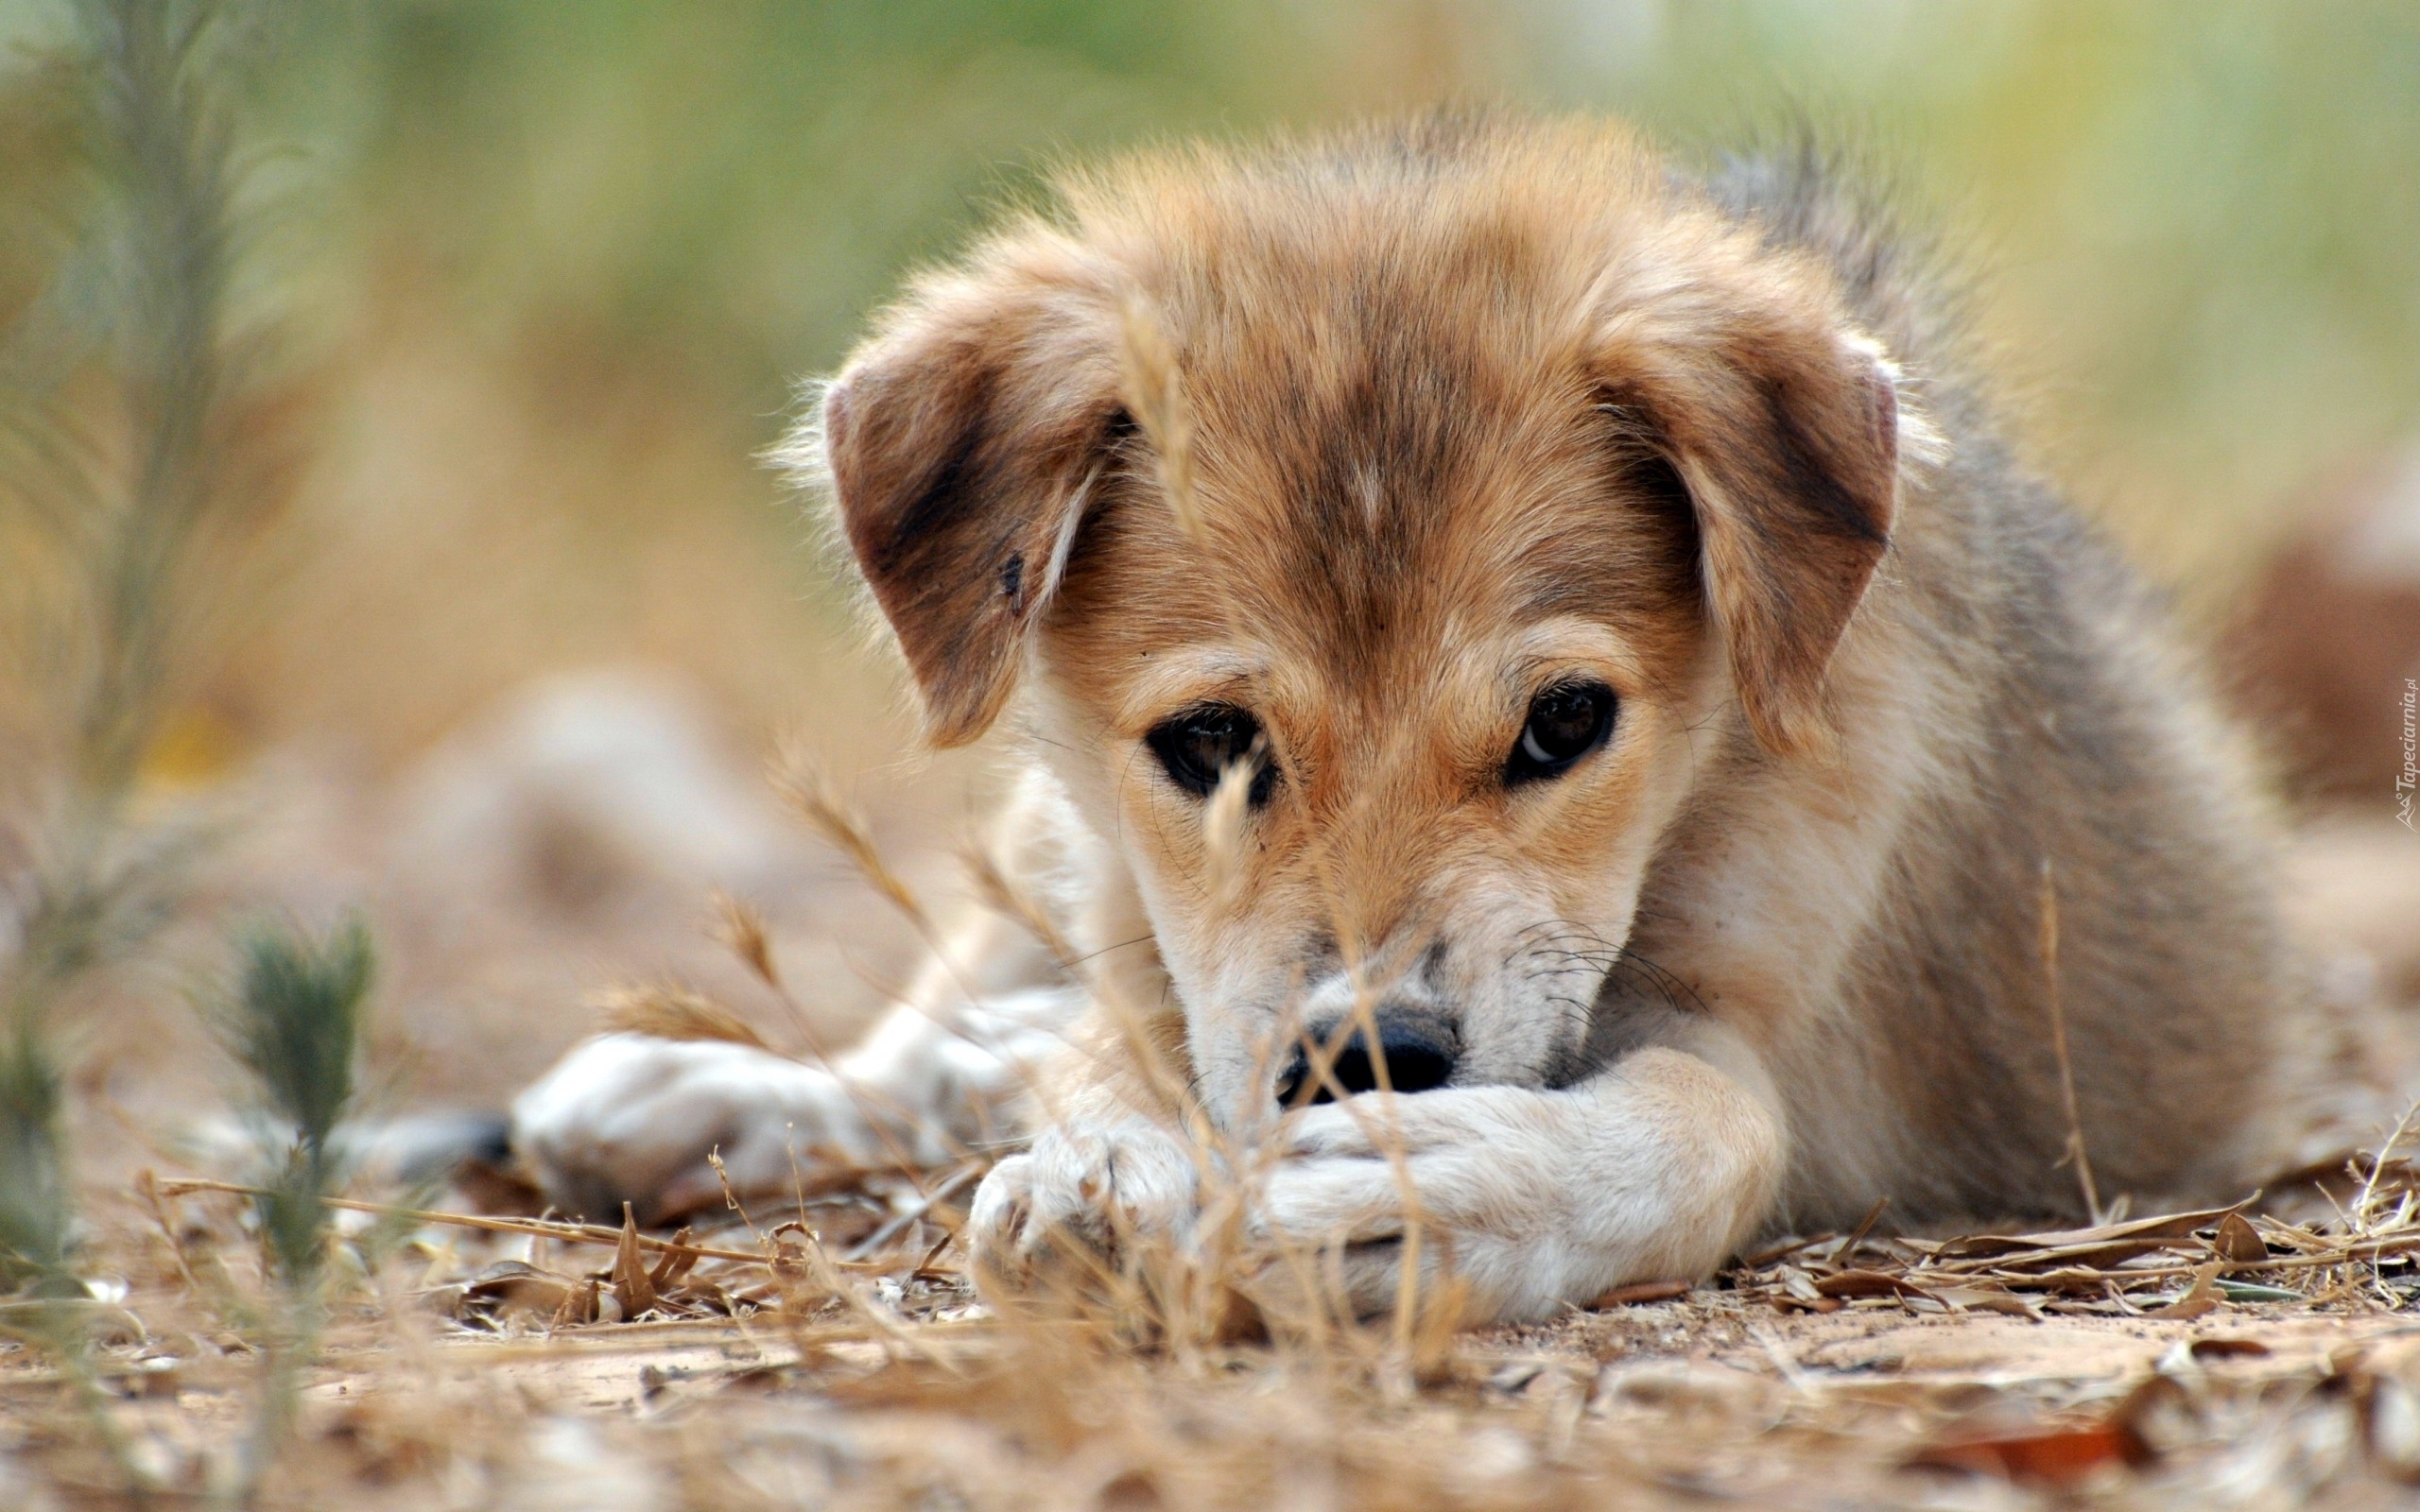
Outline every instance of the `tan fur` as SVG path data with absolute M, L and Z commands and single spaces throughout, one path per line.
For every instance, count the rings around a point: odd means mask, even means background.
M 1904 1222 L 1975 1213 L 2079 1216 L 2045 984 L 2057 971 L 2086 1148 L 2105 1194 L 2231 1198 L 2302 1151 L 2330 1033 L 2273 917 L 2268 824 L 2225 731 L 2129 580 L 1993 431 L 1941 301 L 1873 218 L 1819 175 L 1784 167 L 1692 183 L 1615 126 L 1440 117 L 1299 146 L 1150 155 L 1064 180 L 1057 216 L 1015 223 L 909 290 L 828 387 L 793 459 L 829 476 L 842 534 L 916 679 L 933 740 L 959 744 L 1010 712 L 1035 765 L 1018 823 L 1100 998 L 1141 1024 L 1094 1026 L 1041 1098 L 1042 1140 L 985 1182 L 976 1225 L 994 1255 L 1106 1204 L 1182 1231 L 1198 1194 L 1201 1139 L 1282 1142 L 1253 1220 L 1274 1234 L 1356 1240 L 1355 1298 L 1385 1303 L 1409 1182 L 1488 1311 L 1532 1316 L 1622 1282 L 1703 1274 L 1758 1229 L 1849 1224 L 1885 1195 Z M 1362 1014 L 1444 1025 L 1460 1052 L 1450 1086 L 1392 1101 L 1387 1140 L 1347 1103 L 1279 1116 L 1270 1078 L 1296 1039 Z M 1167 780 L 1143 743 L 1155 724 L 1207 700 L 1256 714 L 1278 775 L 1265 805 L 1219 810 Z M 1621 699 L 1612 742 L 1554 780 L 1509 787 L 1503 773 L 1535 692 L 1572 676 L 1602 679 Z M 946 1036 L 895 1021 L 853 1073 L 949 1120 L 925 1064 Z M 1019 1034 L 1085 1002 L 1028 950 L 1003 978 Z M 1180 1062 L 1196 1132 L 1153 1110 L 1126 1057 L 1147 1040 Z M 2062 946 L 2041 958 L 2042 868 L 2058 886 Z M 936 984 L 925 1015 L 993 1011 Z

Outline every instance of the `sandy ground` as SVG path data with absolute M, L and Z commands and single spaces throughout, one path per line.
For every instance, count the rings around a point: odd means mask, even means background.
M 762 1264 L 707 1263 L 716 1287 L 631 1323 L 563 1295 L 612 1265 L 614 1251 L 431 1225 L 352 1246 L 374 1257 L 330 1323 L 261 1504 L 424 1507 L 745 1507 L 1914 1506 L 2408 1504 L 2420 1482 L 2420 1315 L 2394 1266 L 2306 1274 L 2299 1300 L 2209 1299 L 2190 1316 L 2138 1315 L 2183 1295 L 2065 1298 L 2031 1316 L 1896 1294 L 1826 1297 L 1814 1312 L 1769 1271 L 1674 1298 L 1577 1313 L 1553 1328 L 1461 1333 L 1409 1360 L 1385 1337 L 1142 1351 L 1072 1325 L 993 1317 L 959 1273 L 939 1208 L 820 1290 Z M 315 924 L 357 908 L 376 928 L 384 959 L 372 1067 L 377 1110 L 492 1109 L 588 1028 L 593 995 L 621 982 L 683 980 L 718 996 L 779 1043 L 791 1030 L 706 930 L 715 887 L 765 908 L 784 971 L 839 1039 L 875 1010 L 913 961 L 915 935 L 769 799 L 753 760 L 675 682 L 622 668 L 522 689 L 405 771 L 371 781 L 325 753 L 285 752 L 207 806 L 242 820 L 199 882 L 198 915 L 281 909 Z M 131 1477 L 167 1504 L 234 1496 L 266 1389 L 263 1347 L 277 1318 L 240 1200 L 206 1194 L 139 1202 L 134 1177 L 240 1174 L 224 1106 L 230 1080 L 186 1001 L 218 937 L 197 925 L 179 943 L 183 974 L 113 986 L 90 1007 L 80 1152 L 95 1235 L 99 1417 L 40 1349 L 0 1348 L 0 1508 L 127 1504 Z M 2334 991 L 2420 999 L 2420 844 L 2382 814 L 2336 814 L 2307 826 L 2288 873 L 2301 926 L 2323 949 Z M 893 863 L 942 911 L 960 891 L 953 851 L 974 830 L 990 776 L 981 761 L 913 768 L 858 756 L 840 773 Z M 894 1196 L 808 1215 L 837 1259 Z M 459 1190 L 427 1199 L 466 1213 L 492 1193 Z M 735 1228 L 727 1243 L 755 1254 L 769 1241 Z
M 765 1268 L 709 1261 L 637 1321 L 575 1323 L 530 1276 L 602 1275 L 614 1250 L 428 1228 L 406 1245 L 333 1321 L 262 1505 L 652 1509 L 693 1507 L 1231 1508 L 1611 1506 L 1927 1507 L 2409 1505 L 2420 1478 L 2420 1317 L 2362 1288 L 2326 1302 L 2215 1303 L 2192 1317 L 1952 1314 L 1877 1297 L 1811 1313 L 1737 1277 L 1675 1299 L 1577 1312 L 1552 1326 L 1454 1334 L 1406 1372 L 1382 1329 L 1327 1343 L 1137 1349 L 1060 1319 L 1000 1318 L 977 1303 L 949 1257 L 920 1268 L 923 1237 L 852 1273 L 848 1299 L 771 1282 Z M 238 1298 L 252 1297 L 237 1206 L 209 1194 L 164 1200 L 168 1225 L 114 1236 L 127 1313 L 101 1350 L 102 1398 L 131 1464 L 173 1502 L 226 1492 L 261 1408 L 263 1369 Z M 0 1485 L 12 1507 L 124 1504 L 125 1468 L 102 1455 L 55 1366 L 21 1350 L 0 1358 Z M 710 1293 L 731 1311 L 675 1317 Z M 698 1242 L 748 1245 L 737 1228 Z

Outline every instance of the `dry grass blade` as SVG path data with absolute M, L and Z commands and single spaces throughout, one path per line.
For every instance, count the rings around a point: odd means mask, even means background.
M 1055 964 L 1071 976 L 1081 980 L 1086 963 L 1060 927 L 1030 892 L 1011 879 L 994 855 L 982 846 L 969 846 L 960 851 L 960 861 L 981 904 L 1019 926 L 1052 957 Z
M 1221 907 L 1232 906 L 1242 879 L 1247 808 L 1259 767 L 1257 758 L 1228 764 L 1204 808 L 1202 816 L 1204 859 L 1210 894 Z
M 2075 1169 L 2086 1211 L 2095 1224 L 2103 1222 L 2104 1211 L 2100 1202 L 2084 1141 L 2066 1028 L 2059 969 L 2059 919 L 2055 869 L 2049 858 L 2044 857 L 2040 870 L 2040 950 L 2065 1115 L 2068 1129 L 2067 1155 Z
M 763 916 L 752 904 L 718 888 L 709 896 L 716 914 L 715 937 L 734 953 L 764 983 L 786 1000 L 787 995 L 772 955 L 769 933 Z
M 1060 970 L 1080 986 L 1098 1003 L 1145 1089 L 1156 1103 L 1156 1111 L 1171 1120 L 1183 1117 L 1189 1102 L 1184 1080 L 1171 1063 L 1171 1054 L 1154 1034 L 1145 1015 L 1123 996 L 1113 974 L 1093 969 L 1096 963 L 1080 953 L 1036 897 L 1009 874 L 990 851 L 977 845 L 962 851 L 961 862 L 982 905 L 1017 924 L 1046 951 Z
M 596 1004 L 599 1026 L 604 1031 L 629 1033 L 667 1040 L 725 1041 L 770 1051 L 763 1038 L 729 1009 L 688 988 L 670 985 L 624 987 L 601 995 Z
M 1844 1263 L 1849 1256 L 1853 1255 L 1874 1230 L 1889 1205 L 1890 1198 L 1886 1195 L 1877 1200 L 1851 1234 L 1843 1240 L 1830 1258 L 1835 1264 Z
M 718 889 L 711 895 L 717 913 L 716 935 L 770 989 L 812 1062 L 832 1074 L 892 1163 L 892 1168 L 914 1178 L 917 1166 L 896 1131 L 916 1126 L 920 1121 L 913 1112 L 855 1078 L 839 1074 L 833 1053 L 802 1005 L 782 981 L 772 960 L 769 939 L 760 913 L 752 905 Z M 628 1025 L 635 1031 L 670 1039 L 723 1039 L 778 1055 L 782 1054 L 729 1011 L 684 988 L 663 989 L 671 999 L 672 1014 L 660 1017 L 650 1010 Z
M 860 875 L 930 939 L 935 934 L 932 919 L 911 888 L 889 865 L 863 822 L 840 796 L 826 768 L 797 747 L 786 743 L 778 750 L 769 774 L 773 788 L 788 808 L 849 860 Z
M 625 1241 L 623 1228 L 570 1222 L 458 1213 L 355 1199 L 322 1196 L 320 1200 L 324 1206 L 416 1223 L 544 1238 L 561 1242 L 619 1248 Z M 650 1252 L 701 1260 L 708 1259 L 769 1266 L 771 1259 L 762 1253 L 662 1240 L 641 1234 L 634 1237 L 637 1246 Z M 205 1178 L 158 1179 L 156 1189 L 161 1195 L 173 1197 L 203 1193 L 259 1197 L 267 1194 L 266 1188 Z
M 1199 547 L 1207 541 L 1198 507 L 1193 466 L 1194 434 L 1192 418 L 1184 394 L 1175 349 L 1151 305 L 1140 292 L 1130 293 L 1121 306 L 1121 374 L 1124 399 L 1132 417 L 1155 451 L 1162 489 L 1183 532 Z
M 2411 1216 L 2411 1195 L 2408 1185 L 2399 1201 L 2388 1213 L 2381 1214 L 2381 1177 L 2400 1164 L 2406 1177 L 2410 1176 L 2410 1166 L 2396 1159 L 2396 1152 L 2410 1135 L 2414 1115 L 2420 1113 L 2420 1107 L 2406 1109 L 2366 1163 L 2367 1168 L 2348 1216 L 2357 1232 L 2368 1235 L 2383 1228 L 2402 1227 Z

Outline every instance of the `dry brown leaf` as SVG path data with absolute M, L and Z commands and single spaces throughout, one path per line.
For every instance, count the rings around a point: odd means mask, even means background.
M 596 1322 L 602 1311 L 600 1283 L 591 1278 L 566 1289 L 562 1301 L 554 1311 L 549 1326 L 557 1329 Z
M 2105 1465 L 2137 1465 L 2151 1457 L 2146 1446 L 2122 1423 L 2105 1423 L 2019 1435 L 1940 1444 L 1922 1451 L 1908 1462 L 1913 1467 L 1955 1469 L 2057 1486 L 2074 1482 Z
M 2192 1285 L 2183 1297 L 2161 1307 L 2148 1310 L 2144 1315 L 2171 1320 L 2185 1320 L 2202 1316 L 2215 1310 L 2221 1303 L 2216 1285 L 2216 1278 L 2222 1267 L 2219 1262 L 2211 1262 L 2196 1269 Z
M 631 1207 L 626 1202 L 621 1244 L 617 1248 L 611 1275 L 614 1293 L 623 1319 L 632 1319 L 657 1305 L 658 1297 L 646 1263 Z
M 1931 1297 L 1955 1311 L 1982 1311 L 2038 1319 L 2042 1311 L 2039 1303 L 2009 1292 L 1988 1287 L 1967 1285 L 1935 1289 L 1930 1292 Z
M 2234 1264 L 2253 1263 L 2266 1261 L 2269 1257 L 2267 1246 L 2252 1224 L 2239 1212 L 2229 1212 L 2220 1221 L 2212 1246 L 2214 1252 L 2222 1260 Z
M 1601 1295 L 1588 1304 L 1588 1310 L 1600 1311 L 1616 1307 L 1670 1300 L 1685 1296 L 1693 1287 L 1688 1281 L 1650 1281 L 1616 1287 Z
M 1181 381 L 1175 349 L 1151 305 L 1137 290 L 1128 295 L 1121 307 L 1121 397 L 1156 453 L 1163 492 L 1182 530 L 1198 547 L 1205 540 L 1193 489 L 1192 446 L 1193 425 Z
M 567 1312 L 575 1314 L 583 1284 L 579 1280 L 551 1273 L 519 1261 L 499 1261 L 483 1268 L 466 1283 L 438 1289 L 425 1295 L 430 1306 L 449 1316 L 465 1323 L 488 1323 L 504 1316 L 544 1317 L 563 1322 Z M 585 1322 L 588 1316 L 569 1316 L 568 1322 Z
M 2270 1356 L 2273 1351 L 2267 1346 L 2255 1339 L 2228 1337 L 2213 1337 L 2193 1340 L 2188 1347 L 2188 1352 L 2197 1360 L 2258 1357 Z
M 661 1254 L 656 1265 L 647 1278 L 650 1286 L 658 1295 L 680 1284 L 695 1267 L 700 1257 L 693 1251 L 667 1249 Z M 692 1228 L 684 1225 L 675 1232 L 670 1243 L 675 1246 L 687 1246 L 692 1238 Z
M 2066 1262 L 2107 1264 L 2191 1240 L 2196 1229 L 2214 1227 L 2226 1216 L 2239 1213 L 2240 1204 L 2220 1209 L 2155 1216 L 2091 1228 L 2013 1235 L 1974 1235 L 1950 1240 L 1933 1247 L 1934 1259 L 1944 1262 L 1993 1260 L 2004 1267 Z
M 2103 1296 L 2113 1281 L 2122 1278 L 2096 1267 L 2066 1265 L 2046 1271 L 2012 1270 L 1995 1273 L 1993 1278 L 2010 1286 L 2034 1290 Z
M 1928 1290 L 1905 1279 L 1876 1271 L 1859 1269 L 1841 1272 L 1818 1279 L 1813 1282 L 1818 1296 L 1841 1298 L 1890 1296 L 1930 1297 Z

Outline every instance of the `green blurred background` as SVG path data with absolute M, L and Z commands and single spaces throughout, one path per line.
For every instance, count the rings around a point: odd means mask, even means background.
M 1986 327 L 2040 455 L 2205 616 L 2284 528 L 2311 480 L 2405 434 L 2420 412 L 2420 14 L 2410 0 L 2332 4 L 2048 0 L 382 0 L 288 6 L 245 43 L 253 52 L 251 294 L 316 404 L 287 574 L 178 737 L 204 765 L 299 735 L 347 740 L 379 765 L 401 761 L 495 690 L 552 666 L 637 657 L 688 668 L 743 726 L 884 724 L 889 671 L 864 655 L 799 518 L 752 456 L 777 435 L 793 380 L 829 368 L 906 266 L 943 254 L 1055 159 L 1176 133 L 1304 126 L 1458 96 L 1626 112 L 1689 155 L 1802 114 L 1867 146 L 1981 272 Z M 60 145 L 41 129 L 30 65 L 11 76 L 7 196 L 12 227 L 39 209 Z M 0 26 L 22 49 L 54 24 L 47 7 L 16 0 Z M 35 262 L 0 250 L 0 283 L 21 299 Z

